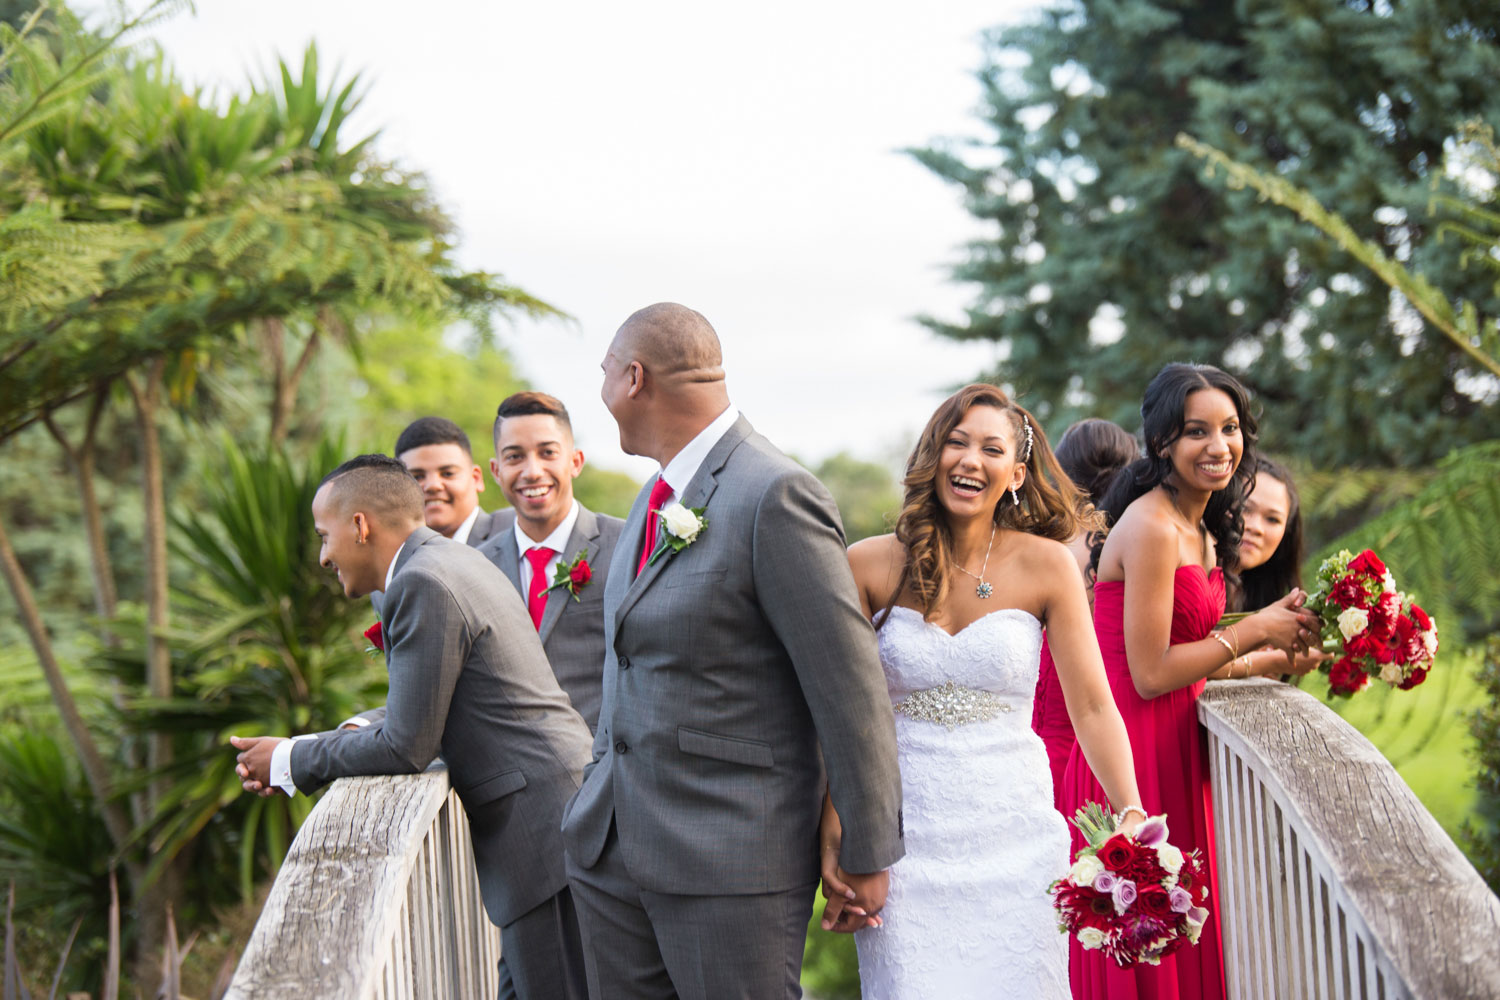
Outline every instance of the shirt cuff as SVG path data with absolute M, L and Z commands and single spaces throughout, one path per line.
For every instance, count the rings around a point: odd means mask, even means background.
M 283 740 L 274 747 L 270 765 L 270 779 L 272 784 L 282 790 L 289 796 L 293 796 L 298 792 L 291 773 L 291 752 L 294 743 L 301 740 L 317 739 L 317 734 L 305 734 Z
M 369 719 L 356 715 L 341 722 L 337 728 L 342 729 L 347 726 L 353 725 L 357 728 L 362 728 L 371 724 Z

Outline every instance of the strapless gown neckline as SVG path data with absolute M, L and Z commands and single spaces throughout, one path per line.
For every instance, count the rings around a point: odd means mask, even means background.
M 895 721 L 902 781 L 906 856 L 892 868 L 883 928 L 856 934 L 863 997 L 869 1000 L 986 1000 L 997 995 L 997 983 L 1018 996 L 1067 1000 L 1067 948 L 1046 894 L 1047 885 L 1066 871 L 1069 859 L 1067 826 L 1053 805 L 1052 780 L 1043 744 L 1029 726 L 1043 627 L 1032 614 L 1017 608 L 996 608 L 951 634 L 913 609 L 896 607 L 879 630 L 880 655 L 893 705 L 925 704 L 922 696 L 942 687 L 985 708 L 961 721 L 896 710 Z

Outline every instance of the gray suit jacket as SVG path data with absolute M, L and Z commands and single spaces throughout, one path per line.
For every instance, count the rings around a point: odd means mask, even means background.
M 635 578 L 651 482 L 645 485 L 627 520 L 605 592 L 606 644 L 613 658 L 605 672 L 603 709 L 585 781 L 563 821 L 569 857 L 585 869 L 597 864 L 613 821 L 626 867 L 641 888 L 668 894 L 726 895 L 778 892 L 805 886 L 818 877 L 817 833 L 826 764 L 828 785 L 844 826 L 842 864 L 852 872 L 886 869 L 902 856 L 901 795 L 892 710 L 871 625 L 861 614 L 836 505 L 817 480 L 740 419 L 711 451 L 680 499 L 684 506 L 706 508 L 707 528 L 680 553 L 664 555 Z
M 310 792 L 339 776 L 420 772 L 441 753 L 470 821 L 481 892 L 491 921 L 502 927 L 557 893 L 566 883 L 563 849 L 558 831 L 563 806 L 576 791 L 582 769 L 589 758 L 589 732 L 556 683 L 527 614 L 514 589 L 483 556 L 422 526 L 412 533 L 398 557 L 386 604 L 384 633 L 390 688 L 384 719 L 361 729 L 318 734 L 320 739 L 296 742 L 291 753 L 292 777 L 300 791 Z
M 492 536 L 496 530 L 496 515 L 485 511 L 481 508 L 476 518 L 466 542 L 469 547 L 478 548 Z M 377 616 L 384 620 L 383 604 L 384 594 L 380 590 L 370 593 L 370 600 Z
M 582 550 L 593 572 L 592 581 L 580 590 L 577 600 L 562 587 L 550 591 L 538 633 L 557 679 L 592 732 L 596 727 L 602 699 L 602 680 L 605 651 L 603 602 L 610 562 L 624 523 L 620 518 L 595 513 L 580 505 L 578 517 L 561 558 L 570 562 Z M 509 509 L 495 513 L 491 538 L 479 548 L 521 592 L 519 558 L 514 538 L 515 512 Z

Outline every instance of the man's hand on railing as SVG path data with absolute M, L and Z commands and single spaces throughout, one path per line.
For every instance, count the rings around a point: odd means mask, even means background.
M 243 737 L 231 736 L 230 743 L 238 750 L 236 771 L 241 778 L 244 790 L 267 798 L 279 789 L 271 780 L 271 762 L 276 747 L 283 739 L 275 737 Z

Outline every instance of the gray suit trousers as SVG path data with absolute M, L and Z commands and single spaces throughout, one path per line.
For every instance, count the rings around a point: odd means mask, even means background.
M 584 971 L 583 948 L 570 888 L 566 888 L 501 929 L 502 956 L 499 965 L 499 1000 L 589 1000 Z
M 579 916 L 590 995 L 594 1000 L 769 1000 L 801 998 L 801 960 L 816 890 L 816 882 L 787 891 L 730 896 L 679 895 L 641 890 L 626 870 L 617 836 L 612 828 L 599 861 L 588 869 L 568 860 L 568 874 Z

